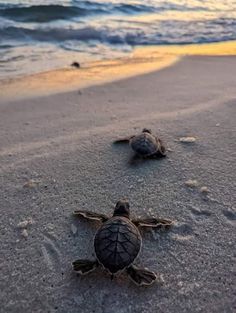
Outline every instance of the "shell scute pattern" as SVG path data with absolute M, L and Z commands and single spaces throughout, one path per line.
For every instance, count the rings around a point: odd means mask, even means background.
M 146 156 L 154 154 L 158 149 L 158 145 L 155 137 L 152 135 L 148 133 L 143 133 L 139 135 L 134 137 L 135 138 L 131 139 L 130 144 L 131 148 L 139 154 L 142 155 Z
M 103 225 L 98 231 L 95 237 L 94 245 L 97 258 L 102 265 L 112 273 L 115 273 L 125 268 L 131 264 L 137 256 L 140 250 L 141 246 L 141 237 L 139 232 L 137 228 L 128 220 L 127 221 L 120 217 L 115 217 L 103 224 Z

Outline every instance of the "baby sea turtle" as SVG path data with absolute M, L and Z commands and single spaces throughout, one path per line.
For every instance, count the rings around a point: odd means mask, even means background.
M 76 62 L 72 62 L 71 65 L 71 66 L 76 68 L 80 68 L 80 63 L 79 63 L 75 61 Z
M 112 275 L 125 271 L 131 279 L 133 281 L 138 285 L 151 285 L 157 278 L 155 273 L 146 269 L 137 267 L 133 263 L 137 257 L 141 249 L 142 239 L 138 227 L 149 227 L 153 228 L 162 227 L 167 228 L 171 226 L 173 222 L 167 219 L 158 218 L 130 219 L 130 215 L 129 204 L 127 200 L 121 200 L 117 202 L 112 218 L 103 214 L 80 210 L 75 211 L 73 214 L 90 220 L 97 220 L 103 223 L 95 235 L 94 244 L 96 258 L 95 260 L 79 259 L 72 263 L 74 270 L 78 273 L 84 275 L 94 270 L 100 265 Z
M 166 155 L 166 150 L 165 146 L 162 141 L 162 140 L 152 134 L 151 130 L 144 128 L 141 134 L 135 135 L 128 137 L 122 138 L 115 141 L 114 142 L 115 144 L 124 143 L 128 143 L 135 153 L 134 159 L 135 158 L 156 158 L 165 157 Z

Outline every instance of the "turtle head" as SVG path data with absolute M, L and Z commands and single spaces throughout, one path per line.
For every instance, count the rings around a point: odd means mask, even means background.
M 151 134 L 152 133 L 150 129 L 145 128 L 141 131 L 144 133 L 148 133 Z
M 129 202 L 125 199 L 121 199 L 123 200 L 118 201 L 115 207 L 114 211 L 113 216 L 123 216 L 129 218 L 130 214 L 129 206 Z

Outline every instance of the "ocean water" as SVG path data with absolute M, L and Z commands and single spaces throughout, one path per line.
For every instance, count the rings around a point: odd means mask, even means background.
M 42 71 L 54 68 L 58 68 L 68 65 L 73 61 L 78 61 L 84 64 L 91 60 L 98 60 L 122 57 L 131 52 L 135 46 L 145 45 L 206 43 L 230 40 L 236 39 L 236 1 L 230 0 L 172 0 L 168 1 L 156 0 L 148 0 L 144 1 L 138 0 L 61 0 L 57 1 L 45 0 L 10 0 L 0 1 L 0 79 Z

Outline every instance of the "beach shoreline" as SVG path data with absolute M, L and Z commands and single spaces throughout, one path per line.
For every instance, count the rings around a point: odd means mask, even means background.
M 223 42 L 203 44 L 174 45 L 162 46 L 157 46 L 137 47 L 129 57 L 111 60 L 97 61 L 84 64 L 86 65 L 81 64 L 81 68 L 72 68 L 68 63 L 68 67 L 24 76 L 16 78 L 9 78 L 0 80 L 0 100 L 5 101 L 12 101 L 18 99 L 23 99 L 40 96 L 46 96 L 51 94 L 62 93 L 85 88 L 96 85 L 99 85 L 157 71 L 174 64 L 186 56 L 196 55 L 209 56 L 232 56 L 236 55 L 236 41 Z

